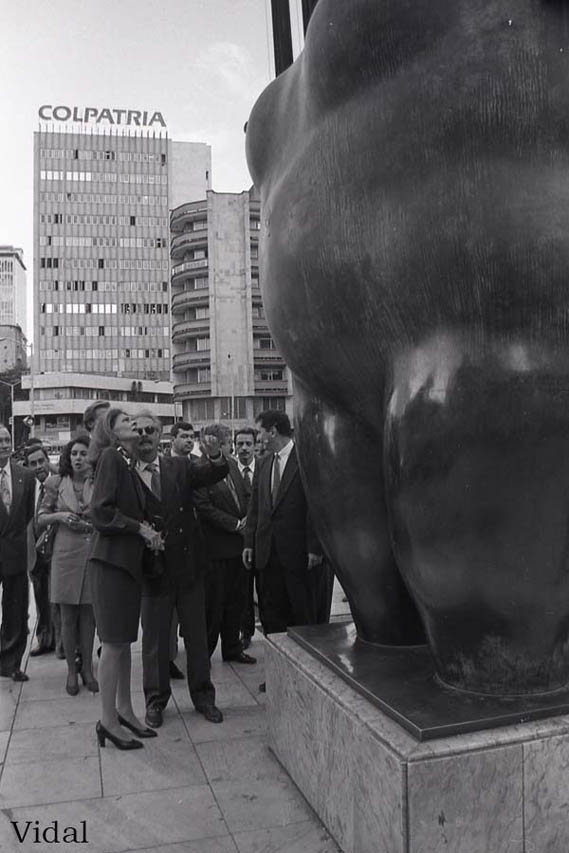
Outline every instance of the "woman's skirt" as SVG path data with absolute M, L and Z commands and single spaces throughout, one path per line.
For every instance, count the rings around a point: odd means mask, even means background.
M 105 562 L 91 558 L 88 564 L 97 632 L 102 642 L 118 644 L 136 642 L 140 616 L 141 598 L 141 585 L 125 570 Z

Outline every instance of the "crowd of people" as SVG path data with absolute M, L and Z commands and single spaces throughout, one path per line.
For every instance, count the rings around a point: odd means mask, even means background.
M 213 724 L 223 722 L 211 676 L 210 659 L 220 641 L 222 660 L 254 667 L 257 659 L 247 652 L 256 628 L 255 599 L 264 633 L 284 632 L 290 625 L 329 621 L 333 578 L 312 527 L 288 415 L 273 409 L 260 413 L 255 427 L 240 428 L 234 436 L 226 424 L 212 424 L 203 429 L 197 442 L 192 424 L 179 420 L 171 429 L 169 446 L 164 450 L 161 421 L 148 410 L 140 410 L 133 416 L 102 399 L 87 407 L 83 429 L 63 448 L 56 471 L 41 443 L 29 438 L 20 461 L 13 459 L 9 429 L 0 425 L 0 581 L 3 587 L 0 632 L 0 676 L 23 682 L 29 678 L 21 667 L 28 631 L 28 576 L 32 583 L 37 617 L 34 656 L 53 652 L 67 663 L 66 693 L 76 697 L 82 685 L 100 696 L 101 714 L 95 730 L 101 747 L 108 741 L 123 750 L 140 749 L 145 739 L 157 736 L 171 694 L 170 679 L 186 677 L 194 708 Z M 142 628 L 142 659 L 145 719 L 137 718 L 131 701 L 131 647 Z M 186 676 L 176 666 L 178 633 L 186 650 Z M 95 635 L 99 638 L 97 673 L 94 666 Z

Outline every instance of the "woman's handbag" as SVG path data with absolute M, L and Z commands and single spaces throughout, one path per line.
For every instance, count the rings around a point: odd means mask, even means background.
M 52 524 L 47 526 L 40 534 L 36 542 L 36 552 L 46 561 L 51 560 L 52 556 L 55 537 L 57 530 L 57 525 Z

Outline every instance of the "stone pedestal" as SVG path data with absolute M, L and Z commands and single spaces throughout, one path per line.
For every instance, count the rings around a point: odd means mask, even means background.
M 565 716 L 421 742 L 413 737 L 287 635 L 272 635 L 268 640 L 265 658 L 270 746 L 345 853 L 560 853 L 569 849 L 569 716 Z

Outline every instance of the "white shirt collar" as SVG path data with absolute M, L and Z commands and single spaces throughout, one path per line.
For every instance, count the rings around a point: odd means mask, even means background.
M 292 451 L 294 444 L 293 440 L 291 438 L 286 445 L 284 445 L 278 453 L 279 459 L 281 464 L 280 468 L 281 472 L 284 468 Z
M 250 471 L 251 474 L 253 474 L 255 469 L 255 460 L 254 458 L 250 464 L 246 466 L 244 465 L 237 458 L 237 462 L 240 473 L 242 474 L 245 468 L 247 467 Z

